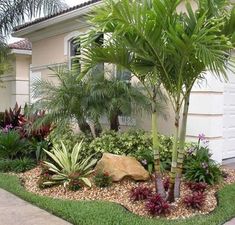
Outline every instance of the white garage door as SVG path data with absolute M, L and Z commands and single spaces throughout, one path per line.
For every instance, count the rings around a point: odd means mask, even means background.
M 229 74 L 229 83 L 226 83 L 224 89 L 224 106 L 223 127 L 223 136 L 224 140 L 223 151 L 223 159 L 231 158 L 235 157 L 235 73 L 231 72 Z

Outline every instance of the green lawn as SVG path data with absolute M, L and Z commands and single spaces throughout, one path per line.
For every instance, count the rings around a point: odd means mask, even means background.
M 227 186 L 218 193 L 219 201 L 219 206 L 212 214 L 205 216 L 197 216 L 190 219 L 173 221 L 168 221 L 164 219 L 148 219 L 137 216 L 127 211 L 122 207 L 113 203 L 94 201 L 75 201 L 51 199 L 52 198 L 38 196 L 28 192 L 20 185 L 20 181 L 17 177 L 4 174 L 0 174 L 0 187 L 20 197 L 21 198 L 34 204 L 76 225 L 162 225 L 166 224 L 179 225 L 217 225 L 222 224 L 226 221 L 235 216 L 235 184 Z

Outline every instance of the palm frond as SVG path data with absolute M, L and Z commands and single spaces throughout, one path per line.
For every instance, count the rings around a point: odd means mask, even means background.
M 17 1 L 7 0 L 1 0 L 0 7 L 0 33 L 6 35 L 8 35 L 10 32 L 14 27 L 23 23 L 29 19 L 44 15 L 44 16 L 53 14 L 54 13 L 58 12 L 67 7 L 63 0 L 49 0 L 51 1 L 43 0 L 21 0 Z

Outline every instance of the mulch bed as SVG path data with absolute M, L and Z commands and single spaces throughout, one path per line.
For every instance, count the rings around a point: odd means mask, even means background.
M 151 217 L 146 210 L 144 201 L 133 202 L 130 198 L 130 191 L 133 187 L 137 187 L 140 185 L 154 188 L 154 184 L 152 180 L 145 182 L 137 182 L 130 180 L 124 180 L 117 183 L 113 183 L 113 185 L 107 188 L 99 188 L 94 185 L 90 188 L 85 187 L 80 190 L 75 192 L 71 191 L 65 191 L 63 186 L 55 186 L 50 188 L 44 189 L 39 189 L 37 184 L 41 171 L 41 167 L 36 167 L 36 168 L 26 172 L 19 175 L 22 180 L 27 191 L 40 195 L 44 196 L 48 196 L 54 198 L 76 200 L 98 200 L 114 202 L 120 204 L 132 212 L 141 216 Z M 190 192 L 186 186 L 184 182 L 182 182 L 181 189 L 181 198 L 175 202 L 171 204 L 171 208 L 170 213 L 165 217 L 168 219 L 172 219 L 185 218 L 193 216 L 199 214 L 207 214 L 211 212 L 215 209 L 217 205 L 216 192 L 226 184 L 230 184 L 235 182 L 235 170 L 224 168 L 223 167 L 223 171 L 226 172 L 227 176 L 221 184 L 212 186 L 208 186 L 205 192 L 205 203 L 201 210 L 196 210 L 188 208 L 184 205 L 183 201 L 183 197 Z

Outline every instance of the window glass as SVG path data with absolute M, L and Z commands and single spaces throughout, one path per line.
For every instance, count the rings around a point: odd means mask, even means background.
M 92 73 L 94 75 L 99 75 L 104 74 L 104 63 L 101 63 L 99 64 L 95 67 L 93 68 Z M 104 42 L 104 35 L 102 34 L 98 34 L 97 38 L 95 40 L 95 45 L 102 46 Z
M 80 72 L 80 67 L 79 58 L 77 57 L 75 57 L 81 55 L 80 45 L 80 41 L 79 38 L 74 38 L 69 41 L 69 69 L 72 69 L 74 66 L 74 68 L 78 68 Z
M 124 80 L 129 83 L 130 81 L 131 83 L 131 72 L 129 70 L 118 67 L 116 67 L 116 77 L 121 80 Z

